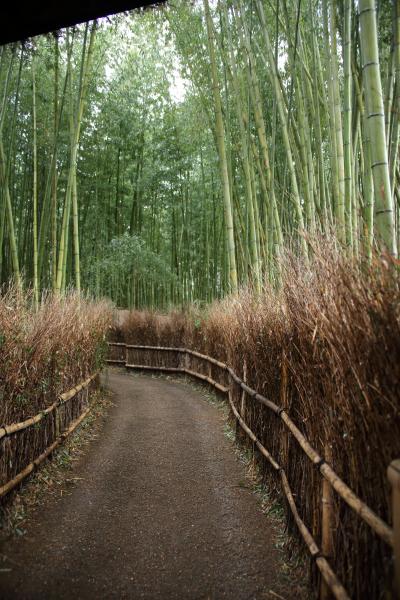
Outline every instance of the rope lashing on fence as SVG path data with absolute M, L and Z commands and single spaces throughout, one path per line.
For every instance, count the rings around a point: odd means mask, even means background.
M 250 396 L 273 411 L 282 421 L 301 447 L 303 451 L 335 491 L 360 518 L 365 521 L 378 536 L 393 549 L 394 542 L 393 537 L 393 530 L 369 507 L 358 497 L 311 445 L 282 407 L 280 407 L 248 386 L 228 365 L 214 358 L 186 348 L 179 348 L 137 345 L 132 345 L 121 343 L 109 343 L 109 346 L 142 351 L 151 351 L 172 352 L 191 355 L 214 365 L 227 372 L 235 383 Z M 229 391 L 224 386 L 199 373 L 180 367 L 175 367 L 173 371 L 187 374 L 207 381 L 222 392 Z M 130 365 L 124 360 L 110 360 L 106 362 L 124 364 L 127 368 L 142 369 L 143 365 Z M 147 370 L 157 370 L 162 371 L 171 369 L 167 367 L 146 365 Z
M 49 446 L 35 459 L 30 463 L 12 479 L 0 487 L 0 499 L 6 495 L 26 478 L 67 438 L 79 425 L 91 410 L 92 405 L 89 405 L 76 420 L 71 423 L 69 427 L 56 438 L 53 443 Z M 66 392 L 60 395 L 56 401 L 46 409 L 34 416 L 22 422 L 13 424 L 0 428 L 0 439 L 28 428 L 39 422 L 48 414 L 52 412 L 59 406 L 74 398 L 79 392 L 88 387 L 93 380 L 98 376 L 98 371 L 86 380 L 77 386 Z

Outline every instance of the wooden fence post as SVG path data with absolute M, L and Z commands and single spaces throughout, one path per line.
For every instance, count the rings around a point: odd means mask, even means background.
M 241 403 L 240 414 L 243 420 L 246 421 L 246 413 L 245 415 L 246 407 L 246 393 L 243 389 L 242 391 L 241 398 Z M 243 379 L 244 383 L 247 383 L 247 365 L 246 361 L 244 361 L 243 372 Z
M 332 533 L 333 525 L 333 510 L 332 503 L 333 497 L 332 488 L 329 482 L 324 477 L 322 480 L 322 511 L 321 534 L 321 551 L 324 557 L 328 560 L 332 558 L 334 545 Z M 319 599 L 322 600 L 329 600 L 333 597 L 331 590 L 321 575 Z M 328 464 L 332 462 L 332 452 L 329 444 L 325 444 L 325 460 Z
M 280 397 L 280 403 L 282 408 L 287 412 L 289 407 L 288 394 L 288 386 L 287 367 L 286 356 L 284 348 L 282 348 L 281 367 Z M 281 439 L 281 450 L 282 454 L 281 459 L 281 463 L 286 471 L 289 465 L 289 432 L 286 427 L 283 427 L 283 433 Z
M 392 516 L 394 536 L 394 588 L 395 598 L 400 599 L 400 459 L 392 461 L 388 468 L 387 475 L 392 488 Z
M 240 409 L 238 406 L 238 411 L 243 420 L 246 422 L 246 402 L 247 398 L 246 393 L 242 388 L 240 395 Z M 240 439 L 245 440 L 247 436 L 240 426 L 238 421 L 236 421 L 236 425 L 237 435 Z M 247 383 L 247 364 L 244 360 L 243 369 L 243 379 L 244 383 Z M 252 446 L 253 450 L 252 452 L 254 461 L 254 443 Z

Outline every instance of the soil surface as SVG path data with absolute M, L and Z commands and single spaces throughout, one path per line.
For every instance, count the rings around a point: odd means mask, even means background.
M 73 468 L 77 483 L 66 495 L 38 509 L 28 522 L 26 535 L 19 539 L 12 539 L 2 550 L 3 560 L 0 566 L 0 595 L 1 599 L 149 599 L 255 599 L 294 598 L 288 591 L 288 582 L 281 572 L 282 551 L 276 547 L 276 533 L 261 510 L 259 502 L 245 478 L 245 469 L 235 455 L 232 444 L 223 433 L 223 417 L 216 407 L 207 402 L 202 394 L 183 383 L 110 371 L 106 379 L 107 386 L 114 392 L 115 405 L 111 408 L 103 431 Z

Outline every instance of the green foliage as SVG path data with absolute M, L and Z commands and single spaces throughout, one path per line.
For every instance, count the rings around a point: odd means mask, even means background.
M 34 282 L 33 155 L 36 148 L 39 289 L 53 288 L 55 264 L 60 267 L 61 289 L 78 284 L 81 271 L 83 287 L 96 297 L 109 296 L 121 306 L 163 307 L 197 302 L 206 303 L 227 294 L 234 262 L 240 285 L 260 286 L 265 278 L 279 286 L 280 277 L 279 259 L 286 247 L 309 256 L 308 235 L 333 232 L 346 245 L 345 252 L 370 258 L 374 245 L 389 237 L 380 235 L 385 228 L 399 239 L 399 111 L 400 69 L 398 4 L 380 3 L 376 21 L 379 56 L 366 62 L 378 64 L 384 96 L 385 128 L 380 121 L 380 143 L 371 145 L 373 119 L 368 119 L 367 102 L 371 88 L 363 68 L 358 2 L 300 2 L 294 7 L 287 1 L 271 3 L 264 0 L 211 3 L 209 34 L 202 2 L 177 1 L 164 7 L 117 16 L 98 21 L 90 65 L 87 59 L 91 27 L 81 26 L 0 49 L 0 140 L 5 154 L 0 162 L 0 284 L 21 276 L 28 287 Z M 372 178 L 371 157 L 379 146 L 383 155 L 386 142 L 389 166 L 379 165 L 385 173 L 385 210 L 381 210 L 379 177 Z M 225 145 L 228 179 L 222 187 L 220 165 L 221 137 Z M 76 165 L 76 202 L 71 202 L 68 180 Z M 32 70 L 34 64 L 36 85 L 36 137 L 34 133 Z M 216 123 L 215 100 L 221 99 L 222 125 Z M 75 156 L 73 138 L 79 120 L 80 128 Z M 229 226 L 226 204 L 232 207 L 233 229 Z M 210 59 L 211 45 L 215 55 L 213 74 Z M 87 83 L 82 104 L 82 80 Z
M 102 257 L 94 268 L 99 269 L 102 274 L 109 275 L 116 273 L 123 277 L 127 276 L 132 272 L 139 277 L 149 277 L 156 281 L 161 282 L 172 276 L 169 264 L 160 256 L 147 247 L 145 241 L 137 235 L 130 235 L 127 233 L 118 238 L 114 238 L 102 253 Z

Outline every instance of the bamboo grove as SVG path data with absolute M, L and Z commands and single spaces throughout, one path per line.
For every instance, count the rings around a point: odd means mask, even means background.
M 98 296 L 110 296 L 118 305 L 159 307 L 209 301 L 250 284 L 257 293 L 265 279 L 279 283 L 279 257 L 288 249 L 309 261 L 313 236 L 333 235 L 342 251 L 357 260 L 369 260 L 374 250 L 397 258 L 400 236 L 399 108 L 400 104 L 400 0 L 375 3 L 375 0 L 208 0 L 189 2 L 179 0 L 165 6 L 94 22 L 0 49 L 0 282 L 14 281 L 17 288 L 32 287 L 37 304 L 44 289 L 62 293 L 71 286 Z

